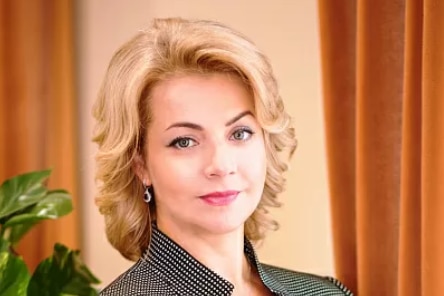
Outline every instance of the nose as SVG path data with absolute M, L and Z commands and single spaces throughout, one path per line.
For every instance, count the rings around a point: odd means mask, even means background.
M 237 171 L 237 166 L 235 154 L 234 147 L 229 147 L 229 145 L 223 144 L 218 144 L 208 150 L 208 160 L 205 167 L 205 174 L 207 178 L 223 177 L 229 175 L 235 174 Z

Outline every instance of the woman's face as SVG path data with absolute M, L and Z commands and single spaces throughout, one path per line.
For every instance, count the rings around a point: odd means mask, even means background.
M 156 85 L 151 93 L 150 106 L 153 117 L 147 131 L 145 157 L 145 163 L 140 162 L 138 173 L 140 179 L 153 186 L 156 205 L 157 225 L 167 233 L 220 234 L 242 229 L 244 223 L 257 207 L 263 192 L 266 172 L 266 157 L 262 129 L 254 117 L 253 97 L 238 77 L 226 74 L 214 74 L 202 75 L 196 74 L 171 78 Z

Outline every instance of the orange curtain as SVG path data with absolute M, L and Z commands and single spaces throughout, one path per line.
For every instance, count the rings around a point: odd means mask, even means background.
M 335 261 L 337 276 L 358 295 L 398 296 L 443 295 L 444 255 L 443 251 L 444 231 L 444 0 L 319 0 L 319 9 L 324 100 Z
M 73 196 L 74 207 L 78 208 L 76 165 L 76 113 L 74 92 L 73 5 L 71 1 L 47 0 L 7 0 L 0 2 L 0 165 L 0 180 L 25 172 L 49 168 L 53 169 L 49 184 L 49 188 L 62 188 L 68 190 Z M 78 209 L 71 214 L 57 221 L 50 221 L 41 225 L 26 236 L 19 248 L 19 253 L 23 255 L 30 268 L 34 269 L 40 260 L 51 254 L 54 242 L 61 242 L 73 248 L 78 248 Z

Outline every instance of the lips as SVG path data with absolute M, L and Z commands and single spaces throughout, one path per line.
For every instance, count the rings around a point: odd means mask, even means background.
M 199 197 L 208 204 L 215 206 L 222 206 L 227 205 L 233 202 L 237 197 L 240 191 L 233 190 L 230 190 L 226 191 L 221 191 L 213 192 Z

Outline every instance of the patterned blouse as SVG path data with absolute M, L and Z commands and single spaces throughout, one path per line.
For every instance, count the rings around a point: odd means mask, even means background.
M 143 255 L 140 260 L 127 271 L 121 275 L 107 287 L 100 292 L 100 296 L 140 296 L 144 295 L 155 296 L 175 296 L 184 295 L 188 296 L 233 295 L 234 285 L 200 263 L 188 253 L 154 226 L 149 249 Z M 336 279 L 292 271 L 260 263 L 250 242 L 245 240 L 244 252 L 249 261 L 257 270 L 264 285 L 275 295 L 288 296 L 292 295 L 307 296 L 327 296 L 354 295 Z

